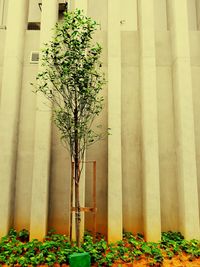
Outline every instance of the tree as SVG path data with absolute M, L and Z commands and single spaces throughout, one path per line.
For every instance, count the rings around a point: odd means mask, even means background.
M 83 15 L 79 9 L 74 12 L 64 12 L 64 22 L 56 24 L 54 36 L 50 42 L 45 44 L 45 47 L 42 52 L 41 64 L 42 68 L 41 72 L 36 76 L 36 92 L 42 92 L 48 100 L 52 102 L 53 119 L 60 131 L 62 140 L 68 147 L 72 160 L 74 160 L 75 172 L 74 176 L 75 186 L 75 214 L 76 240 L 79 247 L 80 245 L 80 212 L 79 189 L 79 184 L 82 166 L 80 166 L 83 161 L 86 148 L 103 137 L 105 133 L 101 132 L 99 125 L 95 131 L 93 124 L 94 120 L 100 113 L 103 107 L 103 97 L 99 95 L 105 82 L 104 76 L 100 69 L 102 65 L 100 61 L 100 57 L 102 49 L 100 45 L 92 40 L 94 32 L 97 30 L 98 24 L 90 18 Z

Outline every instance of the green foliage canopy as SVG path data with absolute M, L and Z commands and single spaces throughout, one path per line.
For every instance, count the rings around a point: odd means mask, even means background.
M 100 113 L 103 107 L 103 97 L 99 94 L 105 82 L 104 75 L 100 70 L 102 66 L 100 59 L 102 49 L 100 45 L 92 41 L 93 35 L 98 28 L 98 24 L 90 18 L 84 16 L 80 9 L 73 12 L 64 12 L 64 21 L 56 24 L 55 29 L 54 37 L 50 42 L 45 44 L 45 48 L 42 52 L 42 70 L 37 76 L 36 92 L 42 92 L 53 104 L 53 117 L 55 122 L 61 133 L 61 138 L 67 145 L 73 158 L 75 158 L 75 139 L 78 139 L 78 148 L 79 160 L 83 159 L 84 152 L 87 147 L 103 137 L 104 133 L 99 129 L 94 130 L 92 126 L 94 120 Z M 96 127 L 101 128 L 101 126 Z

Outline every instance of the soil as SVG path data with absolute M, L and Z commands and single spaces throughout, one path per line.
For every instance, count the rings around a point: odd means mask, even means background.
M 181 259 L 181 260 L 177 258 L 174 258 L 170 260 L 169 259 L 165 259 L 162 265 L 160 266 L 165 267 L 200 267 L 200 259 L 196 259 L 192 261 L 190 261 L 187 259 Z M 133 264 L 131 267 L 144 267 L 149 266 L 145 260 L 142 260 L 140 263 L 139 261 L 134 263 Z
M 200 267 L 200 258 L 191 259 L 190 256 L 187 255 L 183 253 L 182 254 L 176 257 L 174 257 L 171 259 L 164 259 L 163 263 L 160 265 L 154 265 L 154 267 L 193 267 Z M 117 262 L 111 267 L 149 267 L 148 260 L 145 258 L 141 259 L 132 263 L 123 263 Z M 98 265 L 96 265 L 92 267 L 96 267 Z
M 174 259 L 168 260 L 170 259 L 165 259 L 161 266 L 158 265 L 153 267 L 200 267 L 200 259 L 197 259 L 189 260 L 188 256 L 184 255 L 180 256 L 172 258 Z M 118 262 L 112 265 L 112 267 L 149 267 L 148 262 L 146 259 L 141 259 L 143 260 L 136 261 L 132 263 L 122 263 Z M 69 267 L 69 265 L 63 264 L 62 267 Z M 55 264 L 54 267 L 60 267 L 60 265 L 59 264 Z M 97 267 L 97 265 L 96 264 L 91 267 Z M 44 267 L 48 267 L 46 266 L 41 266 Z
M 153 266 L 156 267 L 161 267 L 159 266 L 166 267 L 200 267 L 200 259 L 190 259 L 187 255 L 183 254 L 180 256 L 174 257 L 171 259 L 164 259 L 163 263 L 161 265 Z M 111 267 L 149 267 L 148 260 L 144 258 L 138 261 L 136 261 L 132 263 L 128 263 L 124 264 L 124 263 L 120 265 L 120 263 L 116 263 Z

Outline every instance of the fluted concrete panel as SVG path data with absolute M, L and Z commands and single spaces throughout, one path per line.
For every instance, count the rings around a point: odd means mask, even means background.
M 196 0 L 196 16 L 197 26 L 197 30 L 200 30 L 200 0 Z
M 78 9 L 82 10 L 87 13 L 87 11 L 88 1 L 86 0 L 81 0 L 83 1 L 77 0 L 73 0 L 75 1 L 70 1 L 69 6 L 70 4 L 70 9 L 73 10 Z
M 103 0 L 99 1 L 88 0 L 88 16 L 90 16 L 97 21 L 100 25 L 101 30 L 103 31 L 107 31 L 108 19 L 107 13 L 108 9 L 108 7 L 107 0 Z
M 7 0 L 7 1 L 5 0 L 1 0 L 0 3 L 0 29 L 1 29 L 5 30 L 6 28 L 7 15 L 8 11 L 8 5 L 9 1 Z
M 142 135 L 142 157 L 143 179 L 143 208 L 144 230 L 146 239 L 150 241 L 158 240 L 160 237 L 161 228 L 160 205 L 160 192 L 159 169 L 158 133 L 157 99 L 156 69 L 155 51 L 154 18 L 154 1 L 145 0 L 141 0 L 138 2 L 139 18 L 140 52 L 140 78 L 141 100 L 141 113 Z
M 37 94 L 36 103 L 35 131 L 35 136 L 33 167 L 32 190 L 31 208 L 30 227 L 30 235 L 31 239 L 34 238 L 42 239 L 45 234 L 47 230 L 48 208 L 49 192 L 49 173 L 50 155 L 51 133 L 51 115 L 50 103 L 46 101 L 45 96 Z M 42 48 L 45 43 L 49 41 L 52 35 L 52 29 L 57 21 L 58 11 L 58 4 L 57 0 L 47 1 L 49 0 L 43 0 L 42 5 L 41 29 L 40 36 L 40 44 Z M 40 66 L 41 70 L 43 68 Z
M 166 0 L 154 0 L 154 11 L 155 15 L 154 16 L 155 30 L 158 31 L 166 31 L 167 29 L 167 15 Z
M 112 129 L 112 137 L 111 134 L 108 138 L 108 230 L 108 239 L 110 242 L 118 240 L 122 238 L 122 169 L 122 163 L 121 140 L 121 44 L 120 23 L 119 19 L 120 15 L 120 1 L 112 0 L 108 2 L 108 127 Z
M 14 222 L 14 227 L 18 230 L 23 229 L 29 229 L 30 225 L 31 192 L 32 186 L 32 178 L 34 147 L 35 114 L 36 98 L 36 94 L 33 93 L 33 88 L 30 83 L 30 81 L 35 81 L 35 77 L 38 71 L 38 64 L 30 64 L 30 46 L 32 51 L 39 51 L 39 40 L 40 32 L 38 31 L 30 32 L 32 31 L 26 31 L 25 39 L 24 58 L 24 63 L 22 84 L 20 108 L 19 123 L 18 145 L 17 158 L 16 174 L 15 197 L 15 203 L 14 207 L 15 211 Z
M 1 152 L 0 157 L 0 182 L 2 191 L 0 205 L 0 236 L 5 235 L 8 231 L 12 224 L 13 216 L 13 200 L 15 184 L 16 167 L 16 161 L 18 126 L 18 118 L 20 102 L 20 96 L 23 65 L 23 61 L 24 39 L 27 20 L 28 6 L 28 2 L 25 0 L 20 0 L 14 10 L 13 6 L 15 1 L 9 0 L 9 10 L 7 24 L 7 28 L 5 44 L 2 83 L 1 96 L 0 111 L 0 148 Z
M 138 27 L 137 9 L 137 0 L 127 0 L 125 5 L 123 0 L 121 0 L 121 13 L 119 18 L 120 20 L 121 27 L 121 31 L 137 31 Z
M 65 234 L 69 234 L 69 227 L 70 195 L 70 185 L 71 159 L 67 149 L 63 145 L 60 140 L 60 134 L 56 126 L 52 123 L 52 129 L 51 152 L 50 176 L 49 195 L 49 204 L 48 229 L 55 229 L 61 233 Z
M 2 53 L 0 53 L 0 100 L 1 98 L 1 92 L 2 80 L 3 64 L 4 53 L 5 43 L 5 36 L 6 32 L 7 31 L 4 30 L 0 31 L 0 51 L 2 51 Z
M 187 5 L 188 21 L 188 29 L 192 31 L 197 30 L 197 0 L 187 0 Z
M 102 124 L 103 128 L 111 127 L 111 135 L 93 146 L 87 151 L 86 160 L 97 160 L 97 231 L 108 235 L 108 239 L 113 241 L 122 237 L 122 230 L 142 233 L 150 240 L 159 240 L 161 231 L 173 230 L 180 231 L 188 238 L 199 237 L 200 181 L 200 117 L 199 104 L 200 50 L 200 33 L 195 27 L 195 21 L 199 30 L 200 0 L 94 0 L 76 0 L 77 7 L 87 9 L 87 14 L 100 23 L 100 30 L 94 35 L 94 42 L 99 42 L 103 48 L 102 58 L 103 66 L 102 70 L 106 73 L 107 84 L 102 92 L 105 98 L 105 108 L 95 124 Z M 31 237 L 43 237 L 47 229 L 55 228 L 57 232 L 68 234 L 69 224 L 70 171 L 70 156 L 60 142 L 60 137 L 57 127 L 51 125 L 51 112 L 44 103 L 46 99 L 34 95 L 30 83 L 34 81 L 38 65 L 30 65 L 30 52 L 39 50 L 45 40 L 49 40 L 52 33 L 50 30 L 56 21 L 58 1 L 44 1 L 41 14 L 36 0 L 30 0 L 29 19 L 40 19 L 40 14 L 43 15 L 41 32 L 28 30 L 24 38 L 27 14 L 22 6 L 22 1 L 26 6 L 28 2 L 20 0 L 18 5 L 13 4 L 10 11 L 13 15 L 12 31 L 8 19 L 7 30 L 0 28 L 0 70 L 1 104 L 4 108 L 1 124 L 0 141 L 1 147 L 0 164 L 1 168 L 0 177 L 1 198 L 0 205 L 0 227 L 3 235 L 11 226 L 19 229 L 28 227 L 31 231 Z M 86 182 L 85 191 L 86 205 L 90 207 L 92 198 L 91 189 L 92 171 L 89 165 L 86 169 Z M 85 220 L 85 229 L 92 230 L 92 217 L 88 213 Z M 6 41 L 6 33 L 14 38 L 16 42 Z M 25 41 L 25 49 L 22 49 L 23 37 Z M 20 23 L 18 17 L 19 12 L 21 17 Z
M 96 166 L 97 168 L 97 187 L 96 185 L 97 193 L 97 227 L 98 231 L 106 235 L 107 235 L 107 202 L 108 198 L 107 193 L 108 171 L 108 155 L 107 151 L 108 141 L 107 135 L 104 139 L 96 143 L 87 150 L 86 157 L 87 160 L 96 160 L 97 164 Z M 108 124 L 108 100 L 107 91 L 108 89 L 106 84 L 103 89 L 102 93 L 104 97 L 104 107 L 102 111 L 101 116 L 95 120 L 94 125 L 94 130 L 96 127 L 96 125 L 102 125 L 102 130 L 106 131 Z M 85 198 L 86 202 L 86 206 L 91 206 L 92 202 L 92 165 L 87 163 L 86 168 L 86 193 Z M 95 40 L 103 47 L 107 46 L 107 33 L 104 31 L 98 31 L 95 35 Z M 101 59 L 103 63 L 102 70 L 107 78 L 107 49 L 104 49 L 102 53 Z M 93 225 L 92 214 L 86 213 L 85 218 L 85 228 L 89 230 L 93 230 Z
M 173 100 L 173 92 L 172 83 L 171 66 L 166 65 L 166 66 L 157 66 L 157 84 L 159 85 L 157 91 L 158 115 L 158 122 L 159 144 L 159 159 L 160 181 L 160 187 L 161 209 L 161 221 L 162 231 L 167 231 L 170 229 L 174 231 L 178 231 L 179 216 L 178 215 L 179 210 L 178 195 L 178 187 L 176 167 L 176 156 L 174 123 Z
M 176 141 L 177 161 L 177 168 L 179 183 L 179 227 L 186 238 L 198 238 L 200 235 L 198 199 L 197 174 L 196 163 L 194 127 L 194 114 L 192 86 L 190 54 L 188 25 L 187 6 L 187 0 L 181 0 L 173 1 L 171 0 L 168 2 L 172 20 L 171 27 L 173 62 L 173 82 L 174 100 L 175 122 Z
M 200 67 L 198 66 L 193 66 L 192 68 L 192 72 L 193 90 L 193 98 L 194 106 L 195 124 L 195 132 L 196 150 L 196 156 L 197 168 L 198 186 L 198 195 L 200 195 L 200 118 L 199 114 L 200 110 L 200 94 L 199 90 L 200 74 Z M 200 211 L 200 196 L 199 198 L 199 213 Z

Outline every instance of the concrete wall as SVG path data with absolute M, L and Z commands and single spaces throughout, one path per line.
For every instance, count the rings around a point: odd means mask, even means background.
M 179 166 L 179 149 L 180 145 L 177 136 L 179 124 L 176 113 L 177 99 L 175 95 L 178 78 L 173 75 L 175 69 L 173 43 L 178 37 L 173 31 L 173 26 L 177 20 L 173 12 L 177 7 L 180 2 L 187 2 L 187 15 L 183 19 L 188 27 L 188 36 L 190 59 L 189 64 L 191 72 L 191 92 L 193 99 L 193 105 L 190 111 L 194 116 L 194 127 L 190 127 L 190 132 L 194 133 L 196 158 L 193 162 L 197 169 L 197 176 L 192 178 L 191 183 L 198 180 L 198 194 L 199 200 L 198 207 L 191 202 L 189 214 L 196 220 L 199 227 L 200 188 L 200 92 L 199 88 L 200 80 L 200 35 L 198 23 L 200 15 L 200 1 L 190 0 L 172 0 L 176 2 L 177 6 L 173 6 L 171 0 L 122 0 L 119 2 L 121 14 L 117 14 L 120 27 L 121 67 L 121 149 L 122 155 L 121 159 L 122 175 L 122 208 L 123 230 L 143 233 L 148 236 L 144 223 L 146 216 L 154 217 L 154 212 L 149 209 L 148 214 L 144 207 L 144 200 L 146 190 L 144 180 L 144 167 L 146 163 L 142 154 L 143 146 L 148 146 L 143 139 L 142 114 L 141 73 L 141 35 L 145 24 L 141 24 L 138 11 L 139 5 L 143 2 L 153 8 L 154 25 L 152 29 L 155 35 L 149 37 L 155 46 L 156 101 L 157 119 L 159 177 L 158 184 L 160 196 L 160 214 L 161 230 L 183 231 L 187 238 L 199 237 L 199 230 L 192 221 L 186 223 L 187 227 L 193 229 L 192 234 L 188 234 L 182 230 L 182 210 L 185 203 L 179 199 L 181 194 Z M 13 194 L 14 219 L 10 226 L 14 227 L 19 230 L 23 228 L 30 229 L 32 199 L 32 187 L 35 133 L 36 97 L 30 84 L 34 79 L 38 70 L 38 65 L 30 64 L 30 52 L 40 50 L 40 31 L 27 31 L 25 35 L 25 41 L 22 82 L 20 94 L 20 111 L 18 121 L 17 150 L 16 165 L 14 172 L 14 181 L 15 187 Z M 61 233 L 68 233 L 69 212 L 70 160 L 69 155 L 60 142 L 58 129 L 52 124 L 51 131 L 51 141 L 48 214 L 48 229 L 54 228 Z M 86 156 L 88 160 L 97 160 L 97 230 L 107 235 L 108 231 L 108 200 L 113 201 L 108 194 L 108 175 L 109 162 L 108 145 L 109 141 L 107 138 L 89 149 Z M 108 0 L 87 0 L 87 14 L 101 23 L 101 30 L 96 33 L 95 38 L 103 47 L 102 61 L 104 73 L 109 77 L 108 68 L 109 60 L 108 47 Z M 98 121 L 102 123 L 104 128 L 108 128 L 108 113 L 109 105 L 108 96 L 109 80 L 103 91 L 105 99 L 105 107 Z M 28 21 L 36 22 L 41 20 L 39 9 L 35 0 L 30 0 Z M 87 165 L 86 170 L 86 187 L 85 192 L 86 206 L 91 204 L 91 187 L 90 183 L 92 175 L 91 166 Z M 7 29 L 0 29 L 0 89 L 2 77 L 5 38 Z M 90 215 L 85 216 L 85 229 L 92 229 L 92 224 Z M 188 105 L 182 107 L 181 112 L 188 112 Z M 155 236 L 159 239 L 159 235 L 152 224 L 152 231 L 155 231 Z M 196 194 L 189 187 L 189 194 Z M 190 156 L 191 151 L 186 151 L 186 155 Z M 117 151 L 118 147 L 112 147 Z M 154 187 L 151 192 L 154 194 Z M 180 27 L 178 31 L 183 31 Z M 177 116 L 181 120 L 182 116 Z

